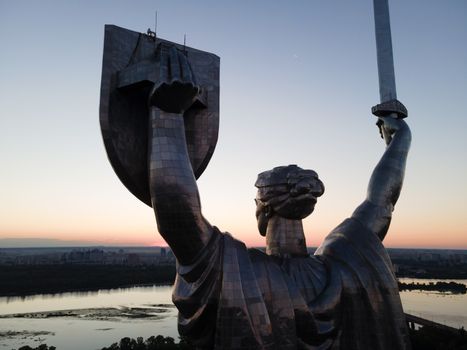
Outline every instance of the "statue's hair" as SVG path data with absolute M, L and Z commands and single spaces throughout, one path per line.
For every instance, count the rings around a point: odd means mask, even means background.
M 275 212 L 280 212 L 282 216 L 292 219 L 302 219 L 312 212 L 305 212 L 302 208 L 307 199 L 299 196 L 308 193 L 315 197 L 321 196 L 324 192 L 324 185 L 319 179 L 317 173 L 312 170 L 305 170 L 295 165 L 284 166 L 276 167 L 271 170 L 260 173 L 255 185 L 258 189 L 256 200 L 259 207 L 264 208 L 268 208 L 269 212 L 272 208 Z M 313 184 L 312 188 L 299 186 L 304 182 Z
M 271 170 L 265 171 L 259 174 L 255 185 L 257 188 L 266 187 L 277 185 L 283 185 L 290 184 L 308 176 L 312 176 L 318 178 L 318 174 L 312 170 L 305 170 L 301 168 L 296 165 L 290 165 L 286 166 L 282 166 L 276 167 Z

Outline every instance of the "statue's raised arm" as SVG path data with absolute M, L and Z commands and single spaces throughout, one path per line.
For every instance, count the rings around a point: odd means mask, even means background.
M 149 185 L 152 205 L 156 216 L 159 231 L 173 251 L 179 262 L 187 264 L 191 262 L 207 243 L 211 235 L 212 227 L 202 215 L 198 189 L 189 156 L 185 135 L 184 111 L 192 105 L 201 89 L 195 84 L 190 66 L 183 52 L 173 46 L 168 50 L 161 63 L 160 81 L 151 91 L 148 102 L 150 111 L 149 123 Z
M 352 218 L 356 219 L 383 240 L 388 230 L 390 223 L 393 209 L 399 197 L 403 182 L 407 157 L 411 142 L 411 133 L 409 128 L 403 119 L 397 119 L 389 116 L 379 118 L 379 123 L 381 134 L 385 136 L 387 147 L 381 159 L 375 168 L 371 176 L 365 201 L 352 213 Z

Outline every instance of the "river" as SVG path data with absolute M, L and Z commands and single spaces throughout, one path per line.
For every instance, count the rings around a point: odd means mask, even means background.
M 0 297 L 0 350 L 17 349 L 24 345 L 36 346 L 42 343 L 55 346 L 59 349 L 73 350 L 100 349 L 113 343 L 125 336 L 135 338 L 140 336 L 144 338 L 159 334 L 177 339 L 176 318 L 177 312 L 171 302 L 171 286 L 145 286 L 129 288 L 86 292 L 28 296 L 29 297 Z M 405 312 L 455 327 L 467 326 L 467 296 L 463 294 L 455 294 L 415 291 L 400 292 Z M 426 283 L 435 280 L 401 279 L 402 282 L 413 282 Z M 458 280 L 455 282 L 467 284 L 467 280 Z M 14 313 L 17 317 L 10 317 Z

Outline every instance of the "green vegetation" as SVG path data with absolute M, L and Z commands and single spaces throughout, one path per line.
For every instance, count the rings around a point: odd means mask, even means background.
M 175 278 L 175 265 L 138 266 L 118 265 L 64 265 L 26 265 L 0 266 L 0 296 L 11 296 L 79 291 L 86 291 L 124 287 L 132 286 L 140 284 L 172 284 Z
M 423 283 L 406 283 L 398 281 L 399 289 L 400 291 L 409 290 L 419 290 L 430 291 L 449 292 L 455 294 L 466 294 L 467 288 L 465 284 L 453 282 L 437 282 L 435 283 L 431 282 L 427 284 Z
M 52 346 L 50 346 L 50 347 L 45 344 L 42 344 L 37 347 L 33 348 L 29 346 L 23 346 L 18 349 L 19 350 L 56 350 L 56 347 Z
M 426 326 L 416 330 L 410 330 L 410 337 L 412 345 L 412 350 L 467 350 L 467 335 L 463 328 L 459 329 L 457 333 L 449 332 Z M 173 338 L 169 337 L 164 337 L 159 335 L 155 337 L 153 336 L 144 341 L 141 336 L 136 339 L 122 338 L 119 343 L 115 343 L 108 347 L 105 347 L 100 350 L 149 350 L 182 349 L 184 350 L 193 349 L 195 348 L 183 339 L 179 343 L 175 343 Z
M 195 349 L 188 342 L 182 339 L 179 343 L 175 343 L 174 339 L 170 337 L 165 337 L 161 335 L 149 337 L 145 342 L 141 336 L 136 339 L 131 339 L 127 337 L 121 339 L 119 343 L 115 343 L 108 347 L 105 347 L 100 350 L 176 350 L 186 350 Z
M 467 350 L 467 335 L 463 327 L 456 332 L 449 332 L 426 326 L 416 330 L 410 329 L 410 337 L 412 345 L 412 350 Z M 191 350 L 196 348 L 183 339 L 177 344 L 173 338 L 159 335 L 157 336 L 152 336 L 145 340 L 141 337 L 134 339 L 128 337 L 122 338 L 119 342 L 103 348 L 100 350 Z M 27 346 L 23 346 L 17 350 L 56 350 L 54 346 L 47 347 L 44 343 L 35 348 Z

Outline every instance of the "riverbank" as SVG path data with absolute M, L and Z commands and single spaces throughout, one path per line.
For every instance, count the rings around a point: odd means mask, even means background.
M 50 265 L 0 265 L 0 296 L 23 296 L 41 294 L 50 294 L 81 291 L 91 291 L 127 287 L 140 285 L 173 284 L 175 277 L 175 265 L 138 266 L 118 265 L 81 265 L 54 264 Z
M 176 273 L 175 265 L 137 265 L 133 266 L 129 265 L 61 264 L 52 264 L 50 265 L 0 265 L 0 297 L 9 296 L 24 296 L 40 294 L 53 294 L 69 292 L 106 290 L 136 286 L 173 284 Z M 418 290 L 457 293 L 467 293 L 466 284 L 454 282 L 429 282 L 432 276 L 427 273 L 427 283 L 399 283 L 399 290 Z M 406 274 L 396 276 L 406 279 Z M 416 274 L 412 277 L 417 278 Z

